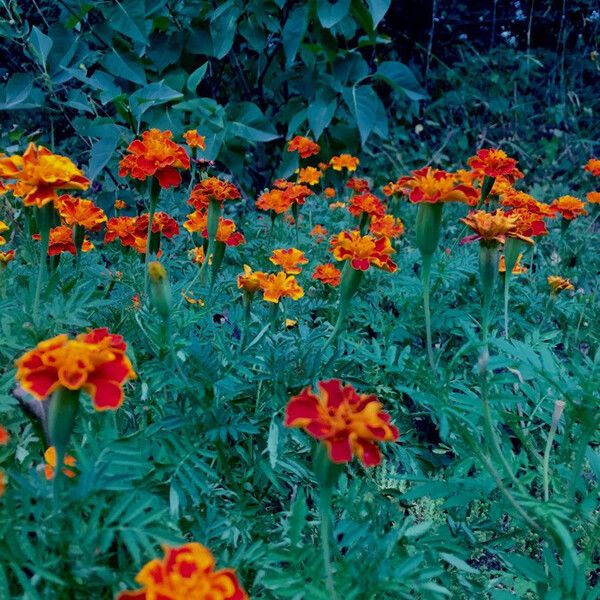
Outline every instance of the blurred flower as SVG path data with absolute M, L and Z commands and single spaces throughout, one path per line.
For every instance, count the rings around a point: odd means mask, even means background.
M 272 263 L 279 266 L 288 274 L 293 275 L 301 273 L 302 269 L 299 265 L 308 264 L 308 260 L 303 252 L 295 248 L 291 248 L 287 249 L 279 249 L 273 250 L 272 255 L 269 259 Z
M 517 162 L 514 158 L 508 157 L 506 153 L 499 149 L 489 148 L 479 150 L 476 155 L 468 159 L 467 163 L 475 172 L 475 173 L 495 178 L 503 176 L 512 180 L 523 177 L 523 174 L 516 168 Z
M 181 176 L 179 169 L 187 170 L 190 166 L 189 158 L 184 148 L 172 141 L 173 134 L 169 131 L 161 131 L 157 129 L 150 129 L 142 133 L 142 139 L 131 142 L 127 149 L 127 153 L 119 163 L 119 176 L 123 177 L 128 175 L 135 179 L 143 181 L 148 177 L 155 176 L 162 188 L 177 187 L 181 182 Z
M 276 274 L 255 273 L 259 279 L 264 301 L 274 303 L 278 303 L 282 297 L 289 297 L 296 301 L 304 295 L 304 289 L 297 283 L 296 278 L 292 275 L 288 276 L 285 272 L 280 272 Z
M 233 220 L 220 217 L 217 228 L 215 239 L 218 242 L 222 242 L 229 246 L 237 246 L 246 242 L 243 234 L 237 231 L 237 227 Z M 208 232 L 207 227 L 208 217 L 206 211 L 196 211 L 188 215 L 188 219 L 183 226 L 190 232 L 201 232 L 202 237 L 208 238 Z
M 313 155 L 318 154 L 320 150 L 320 146 L 316 143 L 305 137 L 301 136 L 296 136 L 288 142 L 288 152 L 292 152 L 297 151 L 301 158 L 307 158 Z
M 10 436 L 8 431 L 1 425 L 0 426 L 0 446 L 7 445 L 10 440 Z
M 297 326 L 298 325 L 298 321 L 293 319 L 286 318 L 284 322 L 284 324 L 286 328 L 290 329 Z
M 555 295 L 563 291 L 573 290 L 575 289 L 573 285 L 569 279 L 558 276 L 547 276 L 547 282 L 551 289 L 551 290 Z
M 384 215 L 382 216 L 374 216 L 370 224 L 370 233 L 376 237 L 399 238 L 404 232 L 404 224 L 400 218 L 395 218 L 391 215 Z
M 182 292 L 182 295 L 188 304 L 195 305 L 204 306 L 205 304 L 203 300 L 199 298 L 194 298 L 194 294 L 193 291 L 189 291 L 188 293 Z
M 310 185 L 317 185 L 324 174 L 318 169 L 309 165 L 308 167 L 302 168 L 298 170 L 298 174 L 297 183 L 306 183 Z
M 383 406 L 375 395 L 358 394 L 352 385 L 344 385 L 339 379 L 318 382 L 318 389 L 315 394 L 308 386 L 300 394 L 291 398 L 286 408 L 285 423 L 287 427 L 302 428 L 310 435 L 326 445 L 330 459 L 335 463 L 348 463 L 355 455 L 367 467 L 375 466 L 381 463 L 381 454 L 376 442 L 397 440 L 399 436 L 397 428 L 390 423 L 390 416 L 382 410 Z
M 81 199 L 68 195 L 63 195 L 58 198 L 56 203 L 59 214 L 65 224 L 71 227 L 78 225 L 90 231 L 96 231 L 101 228 L 102 223 L 106 222 L 107 218 L 103 210 L 97 206 L 90 200 Z
M 115 210 L 116 211 L 123 210 L 127 206 L 125 202 L 122 200 L 118 199 L 116 200 L 115 201 L 113 206 Z
M 7 224 L 2 221 L 0 221 L 0 234 L 4 233 L 5 232 L 9 230 L 9 228 Z M 2 245 L 6 244 L 6 239 L 1 235 L 0 236 L 0 245 Z
M 60 255 L 58 254 L 65 253 L 76 254 L 76 249 L 73 237 L 73 229 L 64 225 L 63 225 L 50 229 L 50 235 L 48 251 L 48 256 Z M 95 246 L 85 237 L 81 250 L 84 252 L 90 252 Z M 36 240 L 40 240 L 40 234 L 35 234 L 31 237 Z
M 134 294 L 132 297 L 132 303 L 133 307 L 135 310 L 139 310 L 141 307 L 142 306 L 140 298 L 138 294 Z
M 312 278 L 326 284 L 336 287 L 340 284 L 341 276 L 341 271 L 335 267 L 334 263 L 326 263 L 317 266 L 313 274 Z
M 261 289 L 261 279 L 266 275 L 261 272 L 253 272 L 250 266 L 244 263 L 243 270 L 244 268 L 243 274 L 238 275 L 237 280 L 237 284 L 238 288 L 252 294 Z
M 57 461 L 56 450 L 54 446 L 50 446 L 44 453 L 44 458 L 46 463 L 44 467 L 44 472 L 46 480 L 52 480 L 54 477 Z M 73 470 L 63 467 L 73 467 L 77 464 L 75 458 L 69 455 L 65 455 L 64 458 L 62 471 L 67 477 L 72 478 L 76 476 L 76 474 Z
M 476 204 L 479 198 L 479 194 L 473 187 L 459 183 L 459 179 L 456 174 L 428 167 L 413 171 L 411 176 L 398 179 L 397 184 L 409 198 L 410 202 L 417 203 L 423 202 L 430 203 L 457 201 L 472 205 Z
M 590 158 L 584 167 L 585 170 L 589 172 L 596 177 L 600 177 L 600 159 L 595 158 Z
M 592 191 L 594 192 L 589 192 L 586 197 L 587 197 L 588 202 L 592 204 L 600 204 L 600 191 Z
M 316 224 L 313 228 L 310 233 L 311 236 L 314 237 L 316 242 L 321 243 L 324 239 L 326 235 L 327 237 L 328 232 L 326 228 L 319 224 Z
M 198 147 L 202 150 L 206 150 L 205 137 L 198 134 L 197 130 L 187 130 L 183 135 L 187 145 L 191 148 L 195 148 Z
M 164 281 L 167 277 L 167 273 L 165 268 L 160 262 L 156 261 L 152 261 L 148 263 L 148 270 L 149 276 L 151 281 L 155 282 L 159 282 Z
M 204 262 L 205 258 L 205 251 L 203 247 L 195 247 L 188 252 L 193 262 L 200 265 Z
M 370 192 L 363 192 L 363 193 L 355 195 L 351 198 L 348 209 L 351 214 L 356 217 L 359 217 L 365 213 L 371 216 L 383 216 L 385 213 L 385 207 L 379 198 Z
M 401 185 L 396 182 L 388 182 L 382 189 L 384 195 L 388 197 L 393 196 L 398 196 L 404 193 Z
M 358 194 L 369 191 L 370 187 L 369 183 L 366 179 L 354 178 L 349 178 L 345 186 L 353 191 Z
M 364 271 L 368 270 L 370 266 L 381 268 L 389 272 L 395 272 L 397 268 L 396 264 L 391 260 L 390 256 L 394 251 L 388 238 L 383 238 L 376 239 L 369 235 L 362 236 L 358 230 L 351 231 L 343 231 L 331 239 L 330 246 L 333 255 L 338 261 L 349 260 L 353 268 L 357 270 Z
M 325 197 L 330 198 L 331 198 L 335 197 L 336 193 L 335 189 L 331 187 L 328 187 L 324 189 L 324 193 Z
M 333 202 L 335 203 L 330 203 L 329 208 L 332 210 L 340 208 L 340 209 L 345 208 L 346 208 L 346 203 L 342 202 Z
M 234 571 L 230 569 L 215 570 L 216 563 L 212 554 L 207 548 L 195 542 L 191 542 L 175 548 L 164 546 L 164 558 L 149 561 L 137 575 L 135 580 L 143 587 L 139 590 L 122 592 L 117 595 L 117 600 L 248 600 L 248 596 L 241 586 Z
M 33 350 L 24 353 L 16 362 L 17 370 L 15 377 L 23 389 L 39 400 L 44 400 L 60 387 L 72 390 L 83 389 L 90 395 L 95 409 L 99 411 L 118 408 L 123 402 L 123 386 L 127 380 L 136 377 L 131 364 L 125 353 L 126 344 L 120 335 L 112 334 L 105 328 L 100 328 L 78 336 L 74 339 L 69 339 L 65 333 L 39 343 Z
M 588 214 L 585 208 L 585 203 L 577 198 L 569 195 L 565 195 L 554 200 L 550 205 L 554 208 L 561 214 L 564 219 L 568 220 L 572 220 L 579 216 Z
M 24 205 L 41 207 L 57 198 L 57 190 L 61 189 L 72 190 L 85 190 L 89 188 L 90 182 L 69 158 L 54 154 L 47 148 L 30 143 L 23 155 L 14 155 L 10 157 L 0 154 L 0 180 L 11 180 L 15 181 L 5 187 L 10 189 L 16 197 L 22 198 Z
M 216 177 L 210 177 L 200 181 L 199 183 L 195 185 L 188 200 L 188 204 L 192 206 L 197 210 L 203 210 L 208 208 L 211 199 L 217 201 L 222 204 L 226 201 L 233 201 L 241 199 L 241 194 L 238 188 L 234 184 Z
M 351 172 L 356 170 L 360 162 L 358 158 L 354 157 L 349 154 L 341 154 L 341 155 L 332 157 L 330 160 L 330 163 L 333 169 L 337 171 L 341 171 L 344 168 Z
M 517 258 L 516 262 L 512 270 L 512 275 L 519 275 L 527 272 L 527 268 L 519 263 L 524 255 L 520 253 Z M 501 255 L 499 261 L 499 273 L 506 273 L 506 268 L 505 259 L 504 255 Z
M 517 216 L 509 216 L 501 210 L 497 210 L 491 214 L 481 210 L 470 212 L 466 218 L 459 219 L 475 232 L 475 235 L 468 236 L 461 240 L 461 244 L 474 241 L 481 240 L 488 242 L 493 242 L 504 243 L 507 237 L 512 237 L 517 238 L 529 243 L 533 243 L 533 240 L 519 233 L 517 227 Z
M 5 252 L 0 252 L 0 269 L 2 269 L 6 268 L 7 264 L 13 260 L 14 260 L 15 256 L 15 251 L 13 250 L 9 250 Z

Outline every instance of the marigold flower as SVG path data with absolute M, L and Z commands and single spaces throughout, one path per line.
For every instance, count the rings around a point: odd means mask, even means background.
M 154 212 L 151 232 L 155 234 L 159 233 L 164 237 L 170 239 L 179 234 L 179 226 L 176 220 L 166 213 L 161 211 Z M 137 218 L 136 229 L 138 232 L 137 237 L 141 237 L 145 238 L 147 233 L 149 213 L 144 213 Z
M 395 252 L 389 239 L 383 237 L 377 239 L 369 235 L 362 236 L 358 230 L 352 231 L 343 231 L 331 239 L 330 243 L 330 247 L 334 257 L 337 261 L 349 260 L 351 265 L 354 269 L 364 271 L 368 270 L 371 265 L 380 268 L 389 272 L 395 272 L 398 266 L 391 260 L 390 255 Z
M 320 224 L 316 224 L 311 231 L 309 235 L 315 238 L 316 243 L 320 243 L 324 240 L 328 233 L 327 229 Z
M 156 261 L 149 262 L 147 267 L 150 280 L 156 283 L 159 283 L 167 279 L 167 273 L 165 268 L 160 262 Z
M 359 217 L 365 213 L 371 216 L 377 216 L 382 217 L 385 213 L 385 207 L 379 198 L 370 192 L 365 192 L 363 193 L 354 195 L 351 199 L 348 209 L 351 214 L 356 217 Z
M 369 183 L 366 179 L 356 178 L 349 178 L 345 185 L 347 188 L 351 189 L 358 194 L 369 191 L 370 187 Z
M 455 201 L 463 202 L 472 205 L 476 204 L 479 198 L 479 194 L 473 187 L 459 183 L 458 178 L 455 174 L 429 167 L 426 167 L 412 172 L 412 176 L 402 177 L 396 182 L 408 196 L 410 201 L 414 203 L 426 202 L 431 203 Z
M 382 189 L 384 195 L 388 197 L 393 196 L 398 196 L 404 194 L 403 188 L 397 181 L 393 182 L 389 181 Z
M 398 238 L 404 234 L 404 224 L 400 218 L 396 218 L 392 215 L 384 215 L 382 216 L 374 216 L 371 221 L 370 226 L 370 233 L 376 237 Z
M 248 596 L 240 584 L 233 569 L 215 570 L 216 563 L 210 551 L 199 543 L 191 542 L 175 548 L 164 546 L 164 559 L 154 559 L 147 563 L 134 579 L 143 587 L 139 590 L 122 592 L 117 596 L 117 600 L 248 600 Z
M 241 194 L 238 188 L 231 182 L 214 177 L 210 177 L 200 181 L 192 190 L 188 203 L 197 210 L 202 210 L 207 209 L 211 199 L 217 201 L 222 204 L 226 201 L 232 201 L 241 199 Z
M 320 150 L 320 146 L 318 144 L 307 138 L 302 136 L 296 136 L 288 142 L 288 152 L 292 152 L 297 151 L 301 158 L 307 158 L 313 155 L 318 154 Z
M 286 318 L 284 322 L 285 327 L 288 329 L 290 329 L 295 327 L 298 325 L 298 321 L 294 319 L 292 319 Z
M 205 137 L 198 134 L 197 130 L 187 130 L 183 135 L 187 145 L 192 148 L 198 147 L 202 150 L 206 150 Z
M 2 221 L 0 221 L 0 234 L 9 230 L 9 228 L 7 224 Z M 1 235 L 0 236 L 0 245 L 4 245 L 5 244 L 7 240 Z
M 132 297 L 132 303 L 134 310 L 139 310 L 141 307 L 142 306 L 140 297 L 136 294 L 135 293 Z
M 588 213 L 585 209 L 585 203 L 577 198 L 569 195 L 565 195 L 554 200 L 550 205 L 554 208 L 561 214 L 564 219 L 568 220 L 572 220 L 581 215 L 585 215 Z
M 310 185 L 317 185 L 324 174 L 318 169 L 311 166 L 299 169 L 298 174 L 297 183 L 306 183 Z
M 71 339 L 65 334 L 60 335 L 39 343 L 34 349 L 27 352 L 16 361 L 17 370 L 16 377 L 23 389 L 40 401 L 44 400 L 60 387 L 75 390 L 83 389 L 90 395 L 95 409 L 100 411 L 117 409 L 123 402 L 123 386 L 127 380 L 136 377 L 131 364 L 125 353 L 126 344 L 120 335 L 112 334 L 105 328 L 99 328 Z
M 97 231 L 103 223 L 107 221 L 107 217 L 102 209 L 95 205 L 93 201 L 89 200 L 81 199 L 68 195 L 61 195 L 56 203 L 59 214 L 65 224 L 71 227 L 78 225 L 90 231 Z
M 461 240 L 461 244 L 478 240 L 482 240 L 486 242 L 493 242 L 504 243 L 507 237 L 511 237 L 518 238 L 531 244 L 534 241 L 518 232 L 517 225 L 517 217 L 508 215 L 499 209 L 492 213 L 488 213 L 484 211 L 474 211 L 469 213 L 466 218 L 459 219 L 475 232 L 475 235 L 468 236 Z
M 336 287 L 340 284 L 341 278 L 341 271 L 335 267 L 334 263 L 326 263 L 317 266 L 311 278 L 326 284 Z
M 136 248 L 141 245 L 143 249 L 142 252 L 145 252 L 146 236 L 146 230 L 144 230 L 142 238 L 137 227 L 138 221 L 138 217 L 123 216 L 121 217 L 112 217 L 107 222 L 104 243 L 110 243 L 118 238 L 123 246 L 132 247 Z
M 351 172 L 356 170 L 360 162 L 358 158 L 354 157 L 349 154 L 341 154 L 341 155 L 332 157 L 330 160 L 330 163 L 333 169 L 337 171 L 341 171 L 344 168 Z
M 14 250 L 10 250 L 5 252 L 0 252 L 0 269 L 6 268 L 7 264 L 13 260 L 14 260 L 15 256 L 15 252 Z
M 215 238 L 216 242 L 222 242 L 229 246 L 237 246 L 246 242 L 242 233 L 237 231 L 237 227 L 233 220 L 220 217 Z M 188 215 L 188 219 L 184 224 L 184 228 L 191 232 L 201 232 L 202 237 L 208 238 L 207 222 L 208 218 L 206 211 L 196 211 Z
M 238 275 L 237 280 L 237 284 L 238 288 L 252 294 L 261 289 L 261 282 L 265 275 L 263 272 L 253 272 L 250 266 L 244 263 L 243 270 L 244 268 L 243 274 Z
M 195 247 L 189 251 L 189 255 L 193 262 L 199 265 L 202 265 L 205 259 L 205 252 L 203 247 Z
M 519 275 L 527 272 L 527 268 L 519 263 L 524 255 L 521 252 L 518 256 L 514 266 L 512 270 L 512 275 Z M 504 255 L 501 255 L 499 259 L 499 273 L 506 273 L 506 264 Z
M 480 172 L 484 175 L 495 178 L 503 176 L 514 179 L 524 176 L 516 167 L 517 161 L 509 156 L 503 151 L 499 149 L 490 148 L 479 150 L 476 155 L 468 159 L 467 163 L 476 173 Z
M 589 172 L 596 177 L 600 177 L 600 159 L 592 157 L 588 161 L 584 167 L 585 170 Z
M 547 276 L 547 282 L 551 289 L 551 290 L 555 295 L 563 291 L 567 291 L 576 289 L 568 278 L 563 278 L 559 276 Z
M 58 254 L 65 253 L 76 254 L 76 249 L 73 238 L 73 229 L 65 225 L 61 225 L 50 230 L 48 253 L 49 256 L 60 255 Z M 95 246 L 85 237 L 81 249 L 84 252 L 90 252 Z M 40 234 L 35 234 L 31 237 L 36 240 L 40 240 L 41 238 Z
M 272 252 L 272 255 L 269 259 L 272 263 L 279 266 L 288 274 L 293 275 L 301 273 L 302 269 L 299 265 L 308 264 L 308 260 L 303 252 L 295 248 L 291 248 L 287 249 L 277 249 Z
M 524 192 L 516 190 L 511 187 L 502 193 L 500 199 L 500 204 L 507 207 L 515 209 L 523 209 L 546 218 L 555 218 L 557 210 L 552 206 L 538 201 L 530 195 Z
M 142 133 L 142 139 L 131 142 L 127 149 L 127 153 L 119 163 L 119 176 L 123 177 L 128 175 L 135 179 L 143 181 L 148 177 L 156 177 L 161 188 L 177 187 L 182 181 L 179 169 L 187 170 L 190 166 L 190 160 L 184 148 L 172 141 L 173 135 L 170 131 L 161 131 L 157 129 L 150 129 Z
M 199 298 L 195 298 L 194 295 L 193 291 L 189 291 L 188 293 L 182 292 L 182 295 L 188 304 L 202 306 L 206 305 L 205 304 L 203 300 Z
M 592 204 L 600 204 L 600 191 L 592 191 L 594 192 L 589 192 L 586 197 L 587 197 L 588 202 Z
M 0 446 L 7 445 L 10 440 L 10 435 L 8 431 L 6 430 L 4 426 L 0 425 Z
M 335 203 L 330 203 L 329 207 L 331 211 L 332 210 L 340 208 L 346 208 L 346 203 L 342 202 L 333 202 Z
M 44 472 L 46 480 L 51 480 L 54 478 L 57 461 L 56 450 L 54 446 L 50 446 L 44 453 L 44 458 L 46 463 L 44 467 Z M 72 456 L 65 454 L 64 458 L 62 471 L 67 477 L 72 478 L 76 476 L 75 471 L 64 467 L 75 467 L 76 463 L 76 459 Z
M 122 210 L 126 208 L 127 205 L 126 204 L 123 200 L 118 199 L 114 202 L 113 206 L 116 212 L 117 211 Z
M 276 274 L 267 274 L 258 272 L 256 275 L 260 282 L 261 289 L 263 292 L 263 299 L 268 302 L 274 303 L 278 303 L 282 297 L 289 297 L 296 301 L 304 295 L 304 290 L 297 282 L 296 278 L 292 275 L 288 275 L 284 272 L 280 272 Z
M 325 171 L 330 167 L 329 163 L 321 162 L 318 163 L 318 168 L 322 171 L 324 172 Z
M 267 211 L 272 211 L 277 214 L 283 214 L 291 208 L 292 202 L 288 195 L 286 195 L 284 191 L 279 189 L 275 189 L 262 193 L 256 202 L 256 205 L 259 209 Z
M 353 386 L 343 384 L 339 379 L 318 382 L 318 390 L 314 393 L 309 386 L 304 388 L 300 394 L 291 398 L 286 408 L 285 423 L 287 427 L 302 428 L 310 435 L 326 445 L 330 459 L 335 463 L 348 463 L 354 455 L 367 467 L 378 466 L 381 461 L 381 453 L 376 442 L 397 440 L 399 436 L 398 429 L 390 422 L 391 418 L 375 395 L 358 394 Z
M 549 234 L 545 222 L 540 214 L 524 208 L 518 208 L 507 211 L 505 215 L 509 216 L 516 217 L 516 229 L 519 234 L 528 238 L 541 236 Z
M 324 193 L 325 197 L 330 198 L 331 198 L 335 197 L 336 193 L 335 189 L 331 187 L 328 187 L 324 189 Z
M 89 188 L 90 182 L 69 158 L 54 154 L 47 148 L 30 143 L 23 155 L 4 156 L 0 154 L 0 180 L 11 180 L 15 182 L 6 186 L 6 189 L 10 189 L 16 197 L 22 198 L 24 205 L 41 207 L 57 198 L 57 190 L 85 190 Z

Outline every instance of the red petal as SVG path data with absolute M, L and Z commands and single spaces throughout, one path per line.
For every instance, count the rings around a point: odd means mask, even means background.
M 182 179 L 180 174 L 178 170 L 173 167 L 170 166 L 160 169 L 156 172 L 156 176 L 158 180 L 161 187 L 167 189 L 170 187 L 177 187 L 181 183 Z
M 348 436 L 337 440 L 324 440 L 329 449 L 329 455 L 333 463 L 341 463 L 350 462 L 352 458 L 352 452 Z
M 123 391 L 119 384 L 111 381 L 102 380 L 88 381 L 84 387 L 92 398 L 94 408 L 99 411 L 110 410 L 114 410 L 120 407 L 123 401 L 124 395 Z
M 358 439 L 356 443 L 359 449 L 358 452 L 359 457 L 365 466 L 370 467 L 379 465 L 381 461 L 381 454 L 377 445 L 369 441 Z

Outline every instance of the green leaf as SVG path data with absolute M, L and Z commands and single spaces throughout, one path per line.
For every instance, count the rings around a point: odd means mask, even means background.
M 106 56 L 104 60 L 104 64 L 109 73 L 112 73 L 119 77 L 140 85 L 146 85 L 146 77 L 144 68 L 140 65 L 130 60 L 126 59 L 113 48 L 111 53 Z
M 5 102 L 0 105 L 1 109 L 6 110 L 19 107 L 30 95 L 33 85 L 33 79 L 31 75 L 23 73 L 14 73 L 8 81 L 5 87 Z
M 367 4 L 373 21 L 373 27 L 376 28 L 383 18 L 389 9 L 391 4 L 391 0 L 367 0 Z
M 326 0 L 318 0 L 317 9 L 317 13 L 322 26 L 328 29 L 334 26 L 347 15 L 350 7 L 350 0 L 339 0 L 333 4 Z
M 205 63 L 193 71 L 193 72 L 189 77 L 186 84 L 187 89 L 195 95 L 197 87 L 204 77 L 206 73 L 208 65 L 208 62 Z
M 183 94 L 174 90 L 168 86 L 162 81 L 150 84 L 132 94 L 129 101 L 130 109 L 136 121 L 140 122 L 141 117 L 146 110 L 153 106 L 157 106 L 176 99 L 183 97 Z
M 271 422 L 267 443 L 267 446 L 271 468 L 275 469 L 277 462 L 278 455 L 279 433 L 279 427 L 278 420 L 274 418 Z
M 364 85 L 362 86 L 355 86 L 349 89 L 344 90 L 344 99 L 349 107 L 355 119 L 360 135 L 362 144 L 364 145 L 376 124 L 377 112 L 377 106 L 380 101 L 377 95 L 371 86 Z
M 309 105 L 307 112 L 309 124 L 312 130 L 315 140 L 319 138 L 324 130 L 328 127 L 331 122 L 337 106 L 337 102 L 335 100 L 327 102 L 321 98 L 319 98 Z
M 291 11 L 282 31 L 282 40 L 286 57 L 286 66 L 288 67 L 292 65 L 294 61 L 300 45 L 306 32 L 308 25 L 308 4 L 304 3 L 300 6 L 298 6 Z
M 106 138 L 102 138 L 95 142 L 90 152 L 90 156 L 88 170 L 88 177 L 92 180 L 96 178 L 97 176 L 106 165 L 114 154 L 118 143 L 118 137 L 114 137 Z
M 148 38 L 146 34 L 145 17 L 146 19 L 146 8 L 145 3 L 139 0 L 127 0 L 123 2 L 115 1 L 116 6 L 110 17 L 110 26 L 120 33 L 136 42 L 146 45 L 148 42 Z
M 213 54 L 216 58 L 221 59 L 227 55 L 232 47 L 236 31 L 237 20 L 241 12 L 239 8 L 230 0 L 215 10 L 211 19 L 210 27 L 210 31 L 213 44 Z
M 444 552 L 440 552 L 440 557 L 445 561 L 451 565 L 462 571 L 473 574 L 478 574 L 479 570 L 475 569 L 469 565 L 463 560 L 453 555 Z
M 40 31 L 38 27 L 34 26 L 32 29 L 29 41 L 36 55 L 36 57 L 45 68 L 48 55 L 53 45 L 52 39 Z
M 418 82 L 413 72 L 407 66 L 400 62 L 396 61 L 385 61 L 379 65 L 378 71 L 373 76 L 384 81 L 393 88 L 403 92 L 412 100 L 423 100 L 429 97 L 427 93 Z

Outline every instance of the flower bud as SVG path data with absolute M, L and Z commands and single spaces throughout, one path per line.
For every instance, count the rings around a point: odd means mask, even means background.
M 148 271 L 150 279 L 152 303 L 161 317 L 165 319 L 169 316 L 171 302 L 171 292 L 167 273 L 163 265 L 157 261 L 153 261 L 148 264 Z

